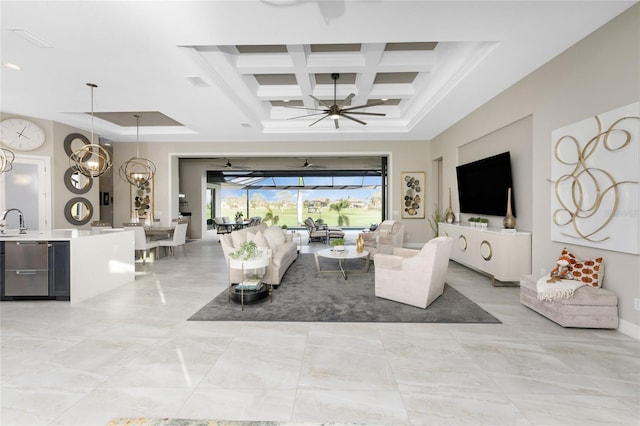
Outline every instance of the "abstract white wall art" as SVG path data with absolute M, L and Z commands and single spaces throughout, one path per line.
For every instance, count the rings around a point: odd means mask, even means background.
M 556 241 L 640 255 L 640 165 L 639 146 L 640 124 L 640 101 L 561 128 L 553 131 L 551 137 L 552 148 L 551 171 L 551 240 Z

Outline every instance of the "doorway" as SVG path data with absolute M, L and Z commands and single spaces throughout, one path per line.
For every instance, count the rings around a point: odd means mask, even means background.
M 29 230 L 51 230 L 51 209 L 47 201 L 50 197 L 51 189 L 50 158 L 46 157 L 34 156 L 25 156 L 16 154 L 12 170 L 6 173 L 0 174 L 0 212 L 12 208 L 17 208 L 23 213 L 25 224 Z M 17 229 L 19 225 L 18 215 L 10 215 L 6 219 L 6 229 Z

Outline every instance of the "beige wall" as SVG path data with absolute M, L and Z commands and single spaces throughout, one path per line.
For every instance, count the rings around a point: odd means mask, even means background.
M 25 118 L 37 124 L 44 130 L 46 139 L 44 145 L 36 150 L 17 153 L 22 156 L 42 156 L 51 158 L 51 224 L 50 229 L 74 227 L 66 219 L 64 215 L 64 205 L 72 198 L 79 196 L 69 191 L 65 186 L 63 180 L 65 171 L 69 168 L 69 160 L 64 150 L 64 139 L 71 133 L 80 133 L 89 138 L 89 133 L 59 123 L 32 117 L 25 117 L 2 113 L 0 117 L 2 120 L 15 117 Z M 98 183 L 96 181 L 90 191 L 82 196 L 86 198 L 93 204 L 94 212 L 92 220 L 99 220 L 99 208 L 98 204 L 99 194 Z M 82 228 L 89 228 L 88 224 Z
M 533 264 L 534 275 L 551 268 L 563 246 L 567 246 L 573 253 L 583 258 L 591 258 L 602 254 L 606 265 L 604 286 L 619 295 L 619 315 L 625 322 L 621 326 L 640 325 L 640 312 L 633 310 L 633 298 L 640 298 L 640 256 L 550 241 L 550 186 L 546 179 L 550 178 L 552 130 L 633 102 L 640 100 L 640 5 L 636 5 L 581 41 L 444 132 L 432 141 L 431 152 L 432 160 L 442 156 L 444 164 L 444 186 L 455 188 L 455 170 L 458 148 L 530 115 L 532 119 L 531 151 L 533 168 L 530 176 L 517 174 L 513 179 L 530 180 L 532 209 L 531 220 Z
M 158 171 L 155 180 L 155 218 L 159 218 L 165 223 L 178 215 L 178 188 L 181 187 L 193 193 L 193 181 L 203 182 L 206 169 L 181 171 L 183 179 L 188 176 L 191 182 L 179 182 L 179 178 L 177 157 L 215 156 L 220 157 L 239 155 L 244 156 L 290 156 L 353 155 L 389 155 L 390 197 L 391 201 L 390 218 L 401 219 L 399 177 L 401 171 L 425 171 L 430 179 L 428 142 L 422 141 L 347 141 L 345 142 L 324 142 L 320 144 L 309 142 L 297 142 L 261 143 L 257 142 L 213 143 L 141 143 L 140 155 L 149 158 L 156 164 Z M 431 238 L 426 216 L 422 219 L 404 220 L 406 228 L 405 242 L 406 246 L 418 246 Z M 129 220 L 128 185 L 115 178 L 114 185 L 114 224 Z M 192 217 L 192 237 L 198 238 L 206 227 L 203 220 L 204 206 L 200 204 L 190 195 L 188 199 Z M 135 144 L 125 143 L 114 143 L 114 157 L 117 165 L 135 154 Z M 431 205 L 429 200 L 425 206 Z

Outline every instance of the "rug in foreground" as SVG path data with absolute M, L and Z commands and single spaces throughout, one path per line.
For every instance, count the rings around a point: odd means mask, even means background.
M 196 419 L 182 419 L 160 418 L 123 418 L 112 419 L 106 426 L 280 426 L 293 425 L 300 426 L 300 423 L 295 423 L 268 421 L 238 421 L 218 420 Z M 305 426 L 359 426 L 359 424 L 347 423 L 330 423 L 304 423 Z
M 340 273 L 317 273 L 313 254 L 302 254 L 290 267 L 283 278 L 280 287 L 274 290 L 272 303 L 268 300 L 258 304 L 245 305 L 244 312 L 239 305 L 229 301 L 226 289 L 192 316 L 189 320 L 206 321 L 276 321 L 299 322 L 379 322 L 434 323 L 501 323 L 500 321 L 446 283 L 444 293 L 425 310 L 389 300 L 376 297 L 374 293 L 374 269 L 373 264 L 368 273 L 350 274 L 346 281 Z M 349 264 L 350 271 L 362 268 L 362 260 L 356 260 Z M 329 263 L 321 264 L 322 270 L 334 268 L 330 260 L 320 259 Z

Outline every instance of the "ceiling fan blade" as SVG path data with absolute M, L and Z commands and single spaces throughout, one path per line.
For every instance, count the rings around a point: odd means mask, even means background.
M 334 120 L 335 128 L 338 129 L 339 129 L 339 121 L 336 117 Z
M 316 97 L 312 95 L 309 95 L 311 98 L 315 100 L 322 105 L 328 108 L 331 108 L 332 106 L 332 105 L 325 102 L 326 101 L 321 100 Z
M 323 117 L 322 117 L 319 119 L 310 124 L 309 127 L 313 126 L 314 125 L 320 121 L 330 116 L 328 115 L 330 114 L 327 114 Z
M 360 115 L 379 116 L 386 116 L 386 114 L 384 113 L 376 113 L 364 112 L 360 112 L 344 111 L 344 110 L 340 112 L 344 115 L 345 114 L 356 114 Z
M 342 109 L 342 111 L 349 111 L 349 110 L 365 108 L 369 107 L 376 106 L 384 104 L 384 101 L 378 101 L 369 104 L 365 104 L 363 105 L 346 108 Z
M 300 109 L 318 111 L 323 111 L 327 112 L 327 110 L 325 110 L 317 108 L 311 108 L 292 106 L 284 106 L 284 108 L 295 109 Z
M 339 104 L 339 107 L 341 107 L 349 102 L 355 95 L 354 93 L 351 93 Z
M 363 125 L 364 125 L 368 124 L 364 122 L 355 118 L 348 116 L 350 115 L 345 114 L 341 114 L 342 117 L 346 118 L 359 123 Z
M 300 116 L 290 117 L 286 119 L 288 120 L 300 118 L 314 116 L 323 114 L 327 114 L 327 112 L 319 112 L 321 113 L 317 113 L 302 115 Z

